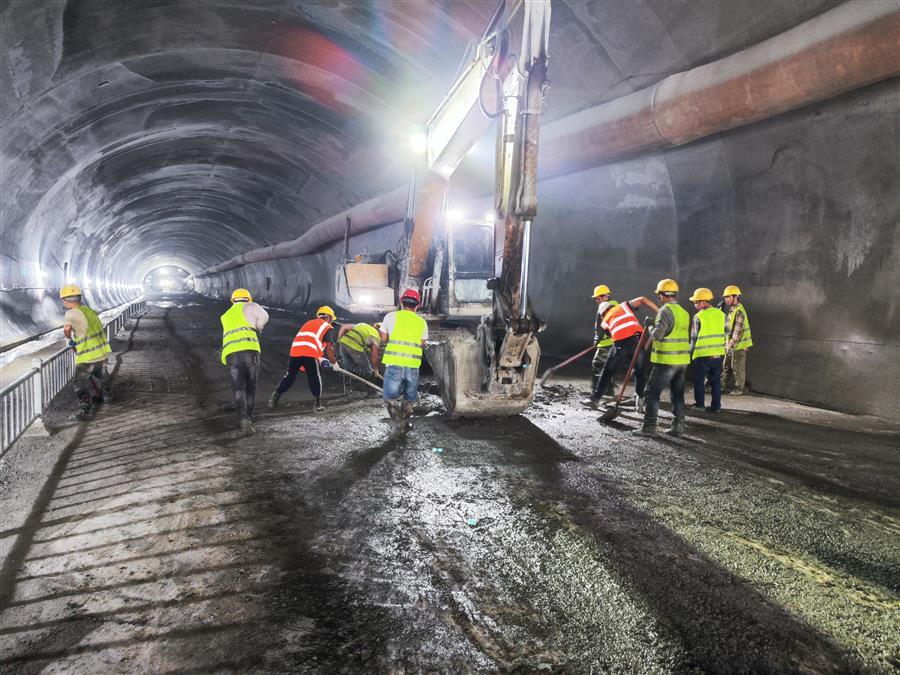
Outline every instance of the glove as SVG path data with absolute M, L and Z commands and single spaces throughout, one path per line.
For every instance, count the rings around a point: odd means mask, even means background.
M 330 361 L 326 358 L 322 358 L 320 362 L 321 367 L 327 370 L 328 370 L 332 369 L 332 365 Z
M 77 345 L 76 344 L 75 340 L 71 339 L 68 342 L 68 346 L 71 348 L 76 348 Z

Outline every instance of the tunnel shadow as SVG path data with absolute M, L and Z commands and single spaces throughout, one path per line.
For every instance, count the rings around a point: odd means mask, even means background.
M 518 509 L 533 510 L 536 502 L 561 505 L 567 521 L 598 545 L 627 586 L 637 593 L 676 642 L 681 642 L 692 661 L 684 666 L 715 672 L 782 672 L 804 670 L 820 672 L 858 671 L 859 665 L 833 641 L 761 594 L 749 583 L 735 576 L 633 503 L 613 480 L 581 471 L 570 452 L 526 418 L 519 416 L 476 425 L 448 421 L 448 427 L 465 438 L 491 443 L 499 453 L 504 464 L 529 470 L 526 478 L 518 470 L 515 478 L 507 478 L 508 497 Z M 569 462 L 578 479 L 564 474 L 560 461 Z M 570 527 L 565 521 L 557 527 Z

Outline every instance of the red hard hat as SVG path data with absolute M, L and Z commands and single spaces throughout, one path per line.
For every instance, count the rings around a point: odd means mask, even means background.
M 421 297 L 418 291 L 414 289 L 408 289 L 401 295 L 401 302 L 407 299 L 411 299 L 415 301 L 417 305 L 421 303 Z

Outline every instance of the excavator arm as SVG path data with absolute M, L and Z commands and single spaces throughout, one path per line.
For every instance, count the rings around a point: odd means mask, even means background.
M 501 3 L 465 68 L 426 125 L 427 170 L 417 186 L 412 206 L 412 225 L 402 276 L 407 286 L 420 286 L 428 277 L 436 277 L 434 266 L 442 257 L 435 254 L 434 235 L 443 219 L 449 180 L 469 150 L 494 121 L 497 130 L 494 211 L 495 276 L 487 283 L 493 292 L 493 313 L 482 318 L 475 331 L 451 331 L 426 349 L 449 414 L 456 416 L 483 416 L 520 413 L 530 402 L 540 353 L 536 334 L 543 326 L 531 308 L 528 297 L 530 231 L 537 211 L 536 188 L 540 118 L 547 86 L 547 50 L 549 38 L 550 0 L 508 0 Z

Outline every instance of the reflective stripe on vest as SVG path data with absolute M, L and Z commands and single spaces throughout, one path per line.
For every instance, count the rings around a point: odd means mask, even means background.
M 223 336 L 221 355 L 221 363 L 226 366 L 226 357 L 232 353 L 244 351 L 261 352 L 258 336 L 252 325 L 248 321 L 243 312 L 244 302 L 237 302 L 226 312 L 220 318 L 222 324 Z
M 612 346 L 614 339 L 611 334 L 608 334 L 604 337 L 601 338 L 597 344 L 597 348 L 601 348 L 608 347 Z M 599 334 L 601 329 L 606 329 L 601 319 L 598 316 L 598 328 L 596 332 Z M 618 302 L 610 300 L 609 303 L 614 306 L 618 306 L 620 304 Z
M 710 357 L 725 356 L 725 316 L 723 312 L 715 307 L 709 307 L 697 313 L 696 317 L 699 321 L 699 329 L 693 350 L 692 359 Z
M 414 312 L 407 310 L 399 310 L 396 315 L 396 320 L 383 354 L 382 361 L 385 365 L 394 365 L 413 368 L 419 368 L 421 364 L 422 352 L 421 344 L 427 324 L 423 319 Z
M 82 313 L 87 322 L 87 335 L 75 340 L 76 344 L 76 353 L 75 360 L 76 364 L 94 362 L 102 360 L 112 352 L 107 340 L 104 328 L 96 312 L 89 307 L 81 305 L 77 308 Z
M 627 303 L 623 303 L 611 312 L 606 321 L 606 326 L 610 333 L 614 342 L 624 340 L 642 332 L 642 328 L 639 320 Z
M 344 336 L 340 339 L 340 343 L 352 350 L 359 352 L 365 352 L 369 338 L 380 340 L 380 336 L 377 330 L 373 327 L 367 324 L 358 324 L 344 333 Z
M 331 324 L 324 320 L 317 318 L 309 321 L 303 324 L 293 340 L 290 352 L 290 356 L 294 357 L 305 356 L 321 359 L 324 353 L 323 337 L 331 327 Z
M 753 345 L 748 316 L 745 309 L 742 304 L 739 304 L 732 308 L 728 315 L 728 336 L 730 337 L 732 333 L 737 313 L 742 313 L 744 319 L 743 332 L 740 341 L 734 347 L 735 352 L 747 349 Z
M 654 339 L 652 343 L 651 363 L 658 363 L 662 365 L 686 365 L 690 363 L 690 318 L 686 310 L 676 303 L 665 303 L 656 318 L 657 325 L 662 312 L 668 308 L 674 318 L 674 326 L 668 335 L 658 340 Z

